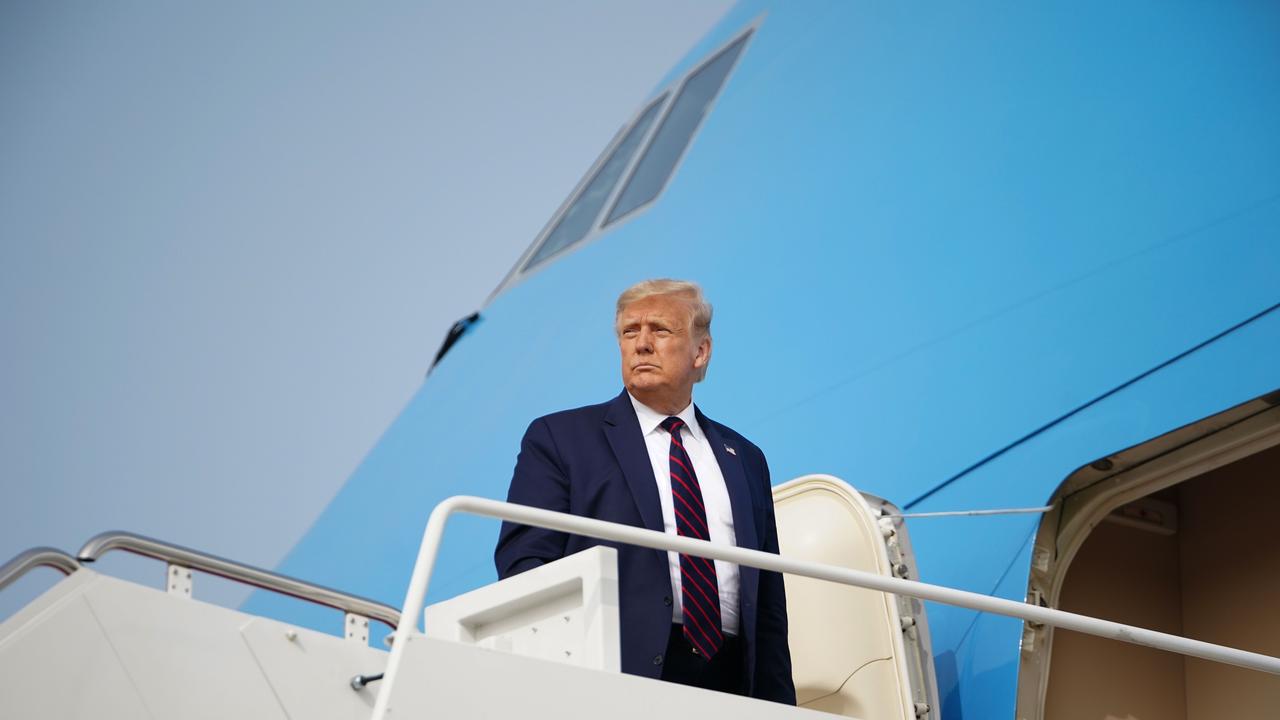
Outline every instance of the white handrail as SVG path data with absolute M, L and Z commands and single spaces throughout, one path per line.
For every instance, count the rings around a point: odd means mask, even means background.
M 395 636 L 403 639 L 416 630 L 423 610 L 429 582 L 448 517 L 459 512 L 499 519 L 589 537 L 710 558 L 782 573 L 788 573 L 1008 616 L 1028 621 L 1280 675 L 1280 659 L 1269 656 L 1082 615 L 986 595 L 757 551 L 712 543 L 631 526 L 471 496 L 453 496 L 438 504 L 428 519 Z M 385 720 L 389 697 L 406 643 L 394 642 L 374 709 L 373 720 Z

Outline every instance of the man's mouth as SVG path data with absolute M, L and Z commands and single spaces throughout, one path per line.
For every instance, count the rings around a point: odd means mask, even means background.
M 659 366 L 653 364 L 647 363 L 640 363 L 633 366 L 633 371 L 659 369 Z

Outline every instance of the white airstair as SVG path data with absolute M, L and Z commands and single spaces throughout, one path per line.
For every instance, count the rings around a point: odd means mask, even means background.
M 1278 659 L 1032 605 L 916 582 L 909 541 L 894 507 L 829 476 L 808 476 L 774 488 L 783 556 L 773 555 L 480 498 L 454 497 L 438 505 L 430 517 L 402 609 L 127 532 L 94 537 L 75 557 L 45 547 L 26 552 L 0 568 L 0 591 L 35 566 L 55 566 L 69 576 L 0 625 L 0 718 L 117 720 L 127 718 L 347 719 L 511 717 L 648 719 L 675 709 L 752 720 L 848 717 L 864 720 L 936 720 L 940 717 L 923 598 L 1280 674 Z M 424 609 L 424 601 L 445 523 L 455 513 L 468 513 L 662 550 L 685 552 L 785 573 L 798 708 L 619 674 L 616 561 L 613 549 L 599 547 Z M 342 610 L 342 633 L 334 636 L 192 599 L 191 571 L 206 572 Z M 164 589 L 146 587 L 96 573 L 86 565 L 112 549 L 128 551 L 166 562 Z M 370 621 L 396 627 L 390 652 L 368 645 Z
M 296 718 L 339 719 L 368 717 L 374 700 L 371 691 L 354 691 L 349 683 L 355 675 L 382 672 L 388 654 L 367 644 L 369 617 L 394 626 L 399 613 L 393 608 L 180 547 L 125 533 L 98 535 L 76 559 L 46 547 L 24 553 L 0 570 L 0 588 L 36 566 L 53 566 L 70 575 L 0 625 L 0 716 L 7 719 L 116 718 Z M 344 609 L 344 638 L 201 602 L 191 597 L 193 569 L 209 572 Z M 99 574 L 86 565 L 110 549 L 121 549 L 166 560 L 165 589 L 153 588 Z

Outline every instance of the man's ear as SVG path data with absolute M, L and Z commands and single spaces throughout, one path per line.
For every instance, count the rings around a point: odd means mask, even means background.
M 709 335 L 700 341 L 698 347 L 694 360 L 694 367 L 700 369 L 707 366 L 711 357 L 712 347 L 712 342 Z

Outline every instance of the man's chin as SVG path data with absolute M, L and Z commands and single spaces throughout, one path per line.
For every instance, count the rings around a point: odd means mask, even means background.
M 626 387 L 633 393 L 648 392 L 660 387 L 662 384 L 660 378 L 651 373 L 643 373 L 639 374 L 633 374 L 626 383 Z

